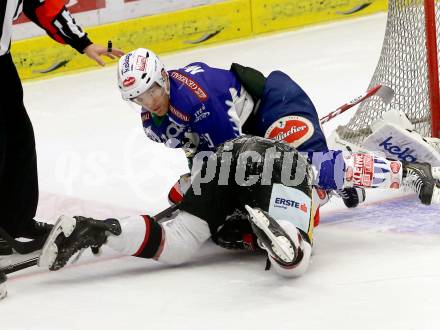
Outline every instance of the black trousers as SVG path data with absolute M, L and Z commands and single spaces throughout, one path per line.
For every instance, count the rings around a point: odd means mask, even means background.
M 37 164 L 34 133 L 32 125 L 23 103 L 23 88 L 15 66 L 9 53 L 0 57 L 0 75 L 1 79 L 0 98 L 0 226 L 15 237 L 20 237 L 23 232 L 35 215 L 38 202 L 38 187 Z

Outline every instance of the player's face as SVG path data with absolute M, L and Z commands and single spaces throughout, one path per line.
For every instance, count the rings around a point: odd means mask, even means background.
M 169 97 L 164 88 L 155 82 L 148 90 L 136 97 L 131 100 L 139 105 L 140 105 L 152 113 L 158 116 L 164 116 L 168 112 L 169 104 Z

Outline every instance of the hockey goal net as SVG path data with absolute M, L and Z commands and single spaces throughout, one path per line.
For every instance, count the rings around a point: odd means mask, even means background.
M 434 0 L 389 0 L 387 23 L 381 54 L 374 74 L 370 84 L 370 88 L 379 83 L 386 85 L 394 89 L 395 95 L 389 107 L 404 112 L 412 123 L 416 132 L 426 137 L 440 137 L 440 112 L 438 58 L 438 51 L 440 16 L 440 1 Z M 363 102 L 347 125 L 338 127 L 337 132 L 340 138 L 358 145 L 371 133 L 370 124 L 381 117 L 386 108 L 379 98 L 373 97 Z

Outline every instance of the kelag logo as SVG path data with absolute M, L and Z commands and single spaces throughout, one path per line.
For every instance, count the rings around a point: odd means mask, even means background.
M 389 153 L 389 154 L 397 156 L 400 159 L 411 163 L 417 161 L 417 158 L 409 153 L 408 153 L 410 149 L 406 148 L 402 150 L 402 148 L 396 145 L 395 145 L 391 142 L 392 138 L 391 136 L 386 139 L 386 140 L 379 144 L 379 146 L 385 148 L 383 149 Z
M 308 211 L 307 206 L 305 203 L 301 204 L 300 203 L 293 200 L 286 199 L 277 197 L 276 199 L 275 197 L 275 203 L 274 207 L 276 207 L 286 209 L 289 207 L 292 207 L 304 212 L 305 214 Z

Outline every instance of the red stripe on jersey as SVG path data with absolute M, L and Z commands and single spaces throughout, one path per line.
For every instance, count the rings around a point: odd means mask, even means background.
M 138 256 L 143 251 L 149 240 L 150 236 L 150 231 L 151 227 L 150 223 L 151 219 L 146 215 L 141 216 L 144 218 L 145 223 L 146 227 L 144 239 L 140 247 L 139 248 L 133 256 Z
M 61 11 L 65 9 L 65 1 L 61 0 L 45 0 L 42 5 L 35 9 L 35 13 L 38 19 L 38 21 L 53 39 L 60 43 L 65 44 L 65 41 L 58 35 L 58 31 L 52 24 L 54 19 Z
M 179 181 L 175 183 L 175 184 L 170 190 L 168 196 L 169 201 L 174 204 L 180 203 L 181 202 L 183 198 L 183 194 L 180 189 L 180 185 Z
M 320 219 L 320 208 L 319 205 L 315 213 L 314 220 L 314 227 L 317 227 L 319 225 Z

